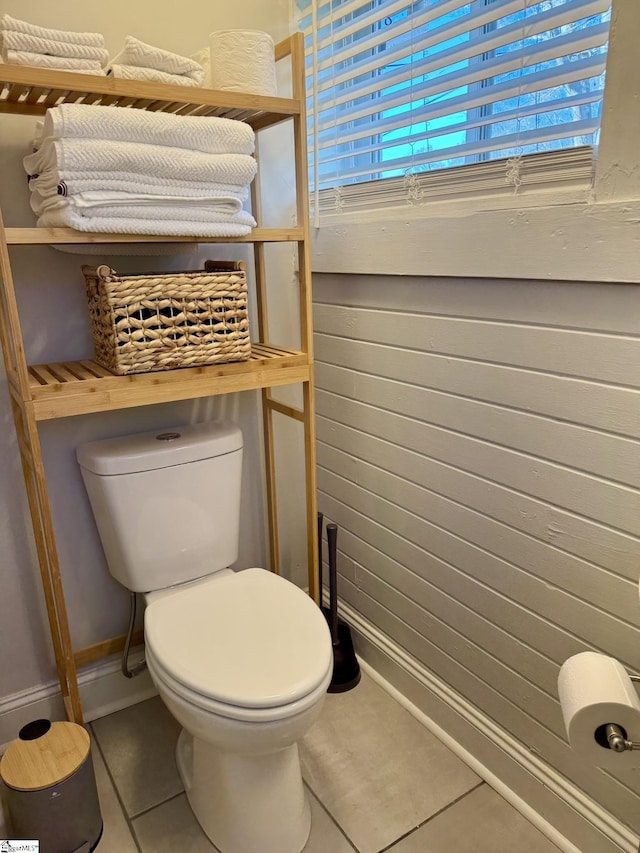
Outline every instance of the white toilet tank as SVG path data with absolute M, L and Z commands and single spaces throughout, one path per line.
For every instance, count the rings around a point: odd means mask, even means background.
M 157 590 L 194 579 L 233 565 L 238 555 L 242 453 L 242 433 L 234 423 L 217 421 L 87 443 L 77 448 L 77 456 L 111 574 L 127 589 L 138 592 Z

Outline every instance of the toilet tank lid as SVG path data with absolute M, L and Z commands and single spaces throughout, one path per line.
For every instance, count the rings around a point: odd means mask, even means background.
M 230 421 L 210 421 L 201 423 L 90 442 L 79 446 L 76 451 L 77 460 L 82 468 L 99 475 L 112 475 L 141 472 L 198 461 L 227 454 L 241 449 L 243 445 L 242 434 L 238 426 Z

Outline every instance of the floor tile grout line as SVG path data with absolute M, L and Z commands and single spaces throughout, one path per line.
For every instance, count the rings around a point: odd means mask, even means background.
M 303 783 L 313 795 L 324 812 L 326 813 L 330 820 L 336 827 L 340 833 L 354 851 L 354 853 L 360 853 L 359 850 L 343 828 L 331 813 L 307 781 L 303 779 Z
M 109 780 L 124 818 L 132 840 L 139 853 L 143 853 L 142 849 L 137 839 L 133 826 L 133 818 L 130 817 L 122 799 L 114 778 L 112 774 L 104 752 L 101 745 L 97 734 L 92 724 L 88 723 L 92 736 L 92 738 L 101 757 Z
M 138 821 L 151 813 L 155 813 L 187 793 L 183 789 L 168 795 L 157 789 L 158 801 L 130 814 L 125 806 L 123 799 L 127 792 L 126 787 L 121 793 L 117 781 L 118 764 L 112 769 L 105 756 L 110 754 L 110 741 L 107 736 L 103 748 L 95 723 L 90 723 L 89 727 L 98 752 L 104 762 L 108 781 L 114 791 L 118 805 L 125 818 L 125 822 L 136 851 L 143 853 L 148 848 L 143 843 L 145 835 Z M 329 819 L 329 824 L 325 824 L 325 829 L 332 834 L 337 830 L 339 835 L 334 837 L 337 842 L 342 836 L 347 844 L 347 849 L 353 853 L 363 853 L 364 849 L 374 853 L 375 847 L 365 844 L 363 848 L 352 839 L 347 830 L 315 791 L 311 784 L 305 779 L 304 784 L 309 794 L 316 799 L 321 810 Z M 479 779 L 475 784 L 405 833 L 399 835 L 390 843 L 381 848 L 377 853 L 393 853 L 394 848 L 434 819 L 448 810 L 485 785 L 484 781 Z M 313 781 L 323 788 L 322 779 L 314 779 Z M 402 824 L 394 829 L 402 833 Z M 220 853 L 213 846 L 212 853 Z M 142 833 L 139 840 L 137 833 L 138 829 Z M 351 826 L 348 819 L 344 826 Z M 323 792 L 327 794 L 331 795 L 331 790 Z M 384 840 L 378 837 L 378 843 Z M 425 834 L 430 837 L 431 831 Z
M 394 846 L 410 836 L 430 822 L 463 800 L 468 796 L 486 784 L 483 779 L 463 794 L 453 800 L 431 815 L 422 822 L 404 834 L 400 836 L 388 845 L 377 852 L 379 853 L 388 853 Z
M 184 789 L 183 790 L 158 803 L 153 806 L 147 808 L 135 815 L 131 820 L 136 820 L 165 805 L 177 799 L 182 796 L 185 796 L 186 802 L 196 824 L 201 831 L 205 839 L 211 846 L 211 853 L 221 853 L 211 840 L 204 832 L 204 831 L 193 814 L 193 813 Z
M 145 808 L 130 817 L 133 822 L 134 821 L 154 810 L 184 795 L 186 796 L 186 792 L 184 789 L 152 805 Z

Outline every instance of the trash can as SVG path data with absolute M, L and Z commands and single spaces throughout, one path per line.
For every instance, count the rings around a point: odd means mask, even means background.
M 76 723 L 36 720 L 20 729 L 18 740 L 11 743 L 0 761 L 0 777 L 6 787 L 5 793 L 11 824 L 12 838 L 19 839 L 39 840 L 39 853 L 88 853 L 96 848 L 102 835 L 102 821 L 90 748 L 90 738 L 86 729 Z

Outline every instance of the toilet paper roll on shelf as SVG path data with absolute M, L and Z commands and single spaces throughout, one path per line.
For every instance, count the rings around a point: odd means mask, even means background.
M 586 760 L 599 767 L 610 769 L 627 769 L 640 767 L 640 748 L 626 749 L 617 739 L 618 731 L 606 728 L 612 725 L 618 727 L 624 740 L 640 745 L 640 699 L 630 677 L 620 662 L 613 658 L 594 652 L 584 652 L 570 658 L 562 665 L 558 679 L 558 691 L 566 730 L 570 746 Z M 622 747 L 621 751 L 616 751 L 615 746 Z
M 225 91 L 232 91 L 269 96 L 277 96 L 277 83 L 273 40 L 267 32 L 248 30 L 222 30 L 213 32 L 209 35 L 210 65 L 210 84 L 213 89 Z

